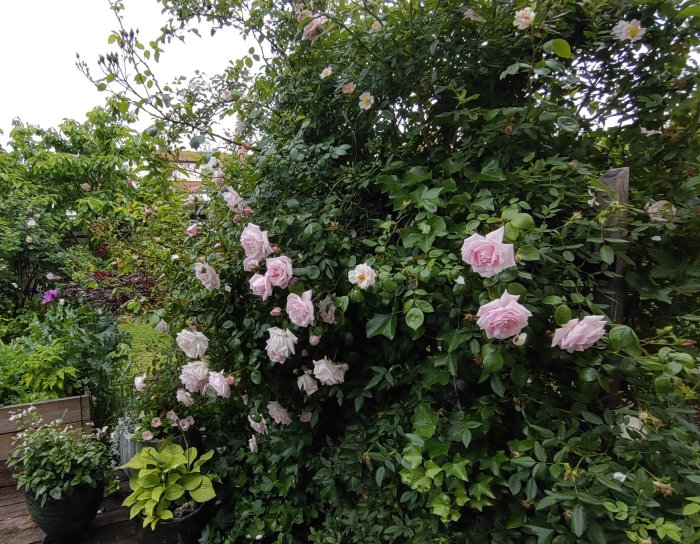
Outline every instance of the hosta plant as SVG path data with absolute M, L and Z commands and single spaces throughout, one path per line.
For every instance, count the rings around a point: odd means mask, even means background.
M 138 515 L 142 516 L 144 527 L 150 525 L 153 530 L 160 521 L 170 520 L 180 517 L 193 510 L 197 503 L 204 503 L 214 498 L 216 494 L 213 487 L 212 478 L 201 472 L 203 465 L 212 458 L 214 451 L 209 451 L 199 457 L 195 447 L 184 448 L 167 440 L 157 449 L 149 446 L 141 450 L 126 464 L 121 467 L 138 470 L 129 481 L 132 492 L 124 501 L 123 506 L 131 508 L 130 515 L 132 519 Z

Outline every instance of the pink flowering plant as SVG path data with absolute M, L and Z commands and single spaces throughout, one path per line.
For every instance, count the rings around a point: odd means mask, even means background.
M 188 267 L 162 267 L 164 282 L 175 286 L 163 309 L 174 333 L 187 327 L 207 336 L 207 365 L 234 377 L 228 394 L 203 399 L 204 371 L 187 379 L 181 398 L 206 404 L 207 441 L 222 451 L 216 465 L 230 493 L 206 540 L 214 544 L 252 536 L 288 542 L 585 542 L 690 542 L 697 537 L 700 453 L 692 415 L 698 389 L 696 246 L 698 242 L 697 83 L 689 56 L 696 30 L 695 17 L 681 6 L 604 3 L 594 12 L 569 3 L 472 3 L 470 15 L 446 4 L 297 6 L 270 4 L 259 19 L 230 2 L 230 11 L 208 10 L 210 21 L 265 37 L 275 57 L 225 110 L 245 121 L 245 135 L 206 131 L 230 152 L 220 156 L 225 183 L 208 183 L 199 236 L 184 239 L 189 260 L 211 264 L 220 279 L 220 289 L 208 289 Z M 205 127 L 212 123 L 202 103 L 217 111 L 222 89 L 179 94 Z M 610 167 L 630 167 L 630 202 L 617 201 L 601 180 Z M 177 107 L 162 113 L 169 131 L 182 135 L 190 130 Z M 172 32 L 179 33 L 185 2 L 168 0 Z M 245 216 L 231 208 L 225 187 L 233 188 L 251 211 Z M 239 71 L 213 78 L 210 86 L 242 85 Z M 329 65 L 333 77 L 317 77 Z

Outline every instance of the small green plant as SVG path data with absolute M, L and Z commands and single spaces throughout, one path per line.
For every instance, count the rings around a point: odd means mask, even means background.
M 13 440 L 14 449 L 8 460 L 8 466 L 14 469 L 13 475 L 18 483 L 18 488 L 22 488 L 43 506 L 49 498 L 58 500 L 65 496 L 70 496 L 76 487 L 84 485 L 96 487 L 99 481 L 105 481 L 108 490 L 113 488 L 116 483 L 111 475 L 109 455 L 107 445 L 101 441 L 101 432 L 86 432 L 80 428 L 66 427 L 61 419 L 48 423 L 44 422 L 33 406 L 11 416 L 11 420 L 16 421 L 20 431 Z
M 213 451 L 209 451 L 198 458 L 198 453 L 195 447 L 184 448 L 167 440 L 158 449 L 147 447 L 141 450 L 121 468 L 132 468 L 138 471 L 130 480 L 131 494 L 123 501 L 123 506 L 131 508 L 130 515 L 132 519 L 137 515 L 142 515 L 144 528 L 150 524 L 153 530 L 160 521 L 183 516 L 194 509 L 197 503 L 204 503 L 214 498 L 216 494 L 214 490 L 211 477 L 201 473 L 201 468 L 213 455 Z

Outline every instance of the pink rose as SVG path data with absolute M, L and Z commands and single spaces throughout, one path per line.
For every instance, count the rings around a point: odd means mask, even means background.
M 194 401 L 191 394 L 187 391 L 183 389 L 178 389 L 176 395 L 176 400 L 185 406 L 189 407 L 193 405 Z
M 320 341 L 320 337 L 316 335 L 312 335 L 309 339 L 309 342 L 311 346 L 317 346 Z
M 218 169 L 213 172 L 212 179 L 216 186 L 220 188 L 223 186 L 224 178 L 223 172 Z
M 303 29 L 302 39 L 310 40 L 312 44 L 317 40 L 318 36 L 321 26 L 327 22 L 327 18 L 323 16 L 317 15 L 312 14 L 313 18 Z
M 143 431 L 141 435 L 143 440 L 147 442 L 151 440 L 153 440 L 154 436 L 152 432 L 148 430 L 144 431 Z
M 281 257 L 270 258 L 266 260 L 266 273 L 265 275 L 272 286 L 283 288 L 287 287 L 292 277 L 293 273 L 292 260 L 286 256 L 279 256 Z
M 161 419 L 158 417 L 153 417 L 151 421 L 151 427 L 156 428 L 157 428 L 161 427 L 162 423 Z
M 376 279 L 376 272 L 368 265 L 364 264 L 360 264 L 348 272 L 348 278 L 351 284 L 356 284 L 363 289 L 367 289 L 375 283 Z
M 177 414 L 173 410 L 169 410 L 166 414 L 165 418 L 166 417 L 169 421 L 176 421 L 178 418 Z
M 261 297 L 264 302 L 272 293 L 272 287 L 267 277 L 257 273 L 250 278 L 249 282 L 250 288 L 254 295 Z
M 234 212 L 240 213 L 245 204 L 245 200 L 240 196 L 241 195 L 232 188 L 228 188 L 222 195 L 229 209 Z
M 250 425 L 253 430 L 258 433 L 263 435 L 267 434 L 268 430 L 264 418 L 258 416 L 261 420 L 257 421 L 250 416 L 249 415 L 248 420 Z
M 356 87 L 356 84 L 352 82 L 348 82 L 344 84 L 343 83 L 342 90 L 343 94 L 351 94 L 355 91 Z
M 230 90 L 227 89 L 223 91 L 222 96 L 223 100 L 227 102 L 231 102 L 233 100 L 233 96 Z
M 523 328 L 527 325 L 528 319 L 532 314 L 523 306 L 517 302 L 519 296 L 510 294 L 505 290 L 503 295 L 498 299 L 480 307 L 477 313 L 478 318 L 477 325 L 486 332 L 487 338 L 507 339 L 520 333 Z
M 292 421 L 287 410 L 281 406 L 279 402 L 274 401 L 267 404 L 268 412 L 270 416 L 276 423 L 284 425 L 288 425 L 292 423 Z
M 325 356 L 323 360 L 313 361 L 314 365 L 313 375 L 324 385 L 333 385 L 341 383 L 344 383 L 344 376 L 348 368 L 348 364 L 336 364 Z
M 299 418 L 301 422 L 307 423 L 311 421 L 313 413 L 309 411 L 302 411 Z
M 209 340 L 205 335 L 199 332 L 184 329 L 176 335 L 176 342 L 180 349 L 186 354 L 188 358 L 194 359 L 203 356 L 208 348 Z
M 191 224 L 186 230 L 186 234 L 191 237 L 192 237 L 196 236 L 199 232 L 199 228 L 197 224 Z
M 336 322 L 335 311 L 336 313 L 336 308 L 330 295 L 327 295 L 319 304 L 319 315 L 323 321 L 329 324 L 335 324 Z
M 304 391 L 307 395 L 311 396 L 313 394 L 318 391 L 318 386 L 317 381 L 311 376 L 311 372 L 312 371 L 308 370 L 297 379 L 297 385 L 300 391 Z
M 512 244 L 503 244 L 504 226 L 490 233 L 485 236 L 475 234 L 465 240 L 461 249 L 462 258 L 464 262 L 470 265 L 474 271 L 483 277 L 491 277 L 505 269 L 510 267 L 515 266 L 514 249 Z
M 134 389 L 139 392 L 143 391 L 146 387 L 146 375 L 141 375 L 143 376 L 138 376 L 134 378 Z
M 297 341 L 297 337 L 292 332 L 287 329 L 283 329 L 276 327 L 271 327 L 268 331 L 270 336 L 267 341 L 266 348 L 268 356 L 273 362 L 284 363 L 288 357 L 295 354 L 295 345 Z
M 203 361 L 192 361 L 182 366 L 181 369 L 180 380 L 187 390 L 193 393 L 201 392 L 208 382 L 209 378 L 209 369 L 207 363 Z
M 169 331 L 169 326 L 167 322 L 162 319 L 160 319 L 160 320 L 156 326 L 155 325 L 155 330 L 162 333 L 168 333 Z
M 221 372 L 209 372 L 208 379 L 208 383 L 205 387 L 207 393 L 211 394 L 212 391 L 214 395 L 225 398 L 228 398 L 230 394 L 230 385 L 225 375 Z
M 259 263 L 259 259 L 251 257 L 246 257 L 243 261 L 243 269 L 248 272 L 254 272 L 258 269 Z
M 249 222 L 244 229 L 240 238 L 241 243 L 246 255 L 246 257 L 259 260 L 264 259 L 272 253 L 267 234 L 267 231 L 262 231 L 259 226 Z
M 196 263 L 194 266 L 196 278 L 200 281 L 205 288 L 211 290 L 220 288 L 220 279 L 215 269 L 208 264 L 204 263 Z
M 282 311 L 280 307 L 275 307 L 270 311 L 270 315 L 276 317 L 281 315 Z
M 552 343 L 552 347 L 557 346 L 571 353 L 575 351 L 584 351 L 592 346 L 605 335 L 605 326 L 606 324 L 604 316 L 586 316 L 581 320 L 577 319 L 573 319 L 555 331 Z
M 179 425 L 182 431 L 187 431 L 193 424 L 194 426 L 194 420 L 192 416 L 187 416 L 186 418 L 182 419 L 179 421 Z
M 301 296 L 294 294 L 289 294 L 287 300 L 286 311 L 292 323 L 301 327 L 306 327 L 314 322 L 314 308 L 312 300 L 312 291 L 309 290 L 304 292 Z
M 253 453 L 258 453 L 258 446 L 257 441 L 255 435 L 252 435 L 251 439 L 249 439 L 248 444 L 249 450 Z

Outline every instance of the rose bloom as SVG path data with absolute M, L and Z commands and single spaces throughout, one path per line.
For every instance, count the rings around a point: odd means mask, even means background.
M 345 94 L 351 94 L 355 91 L 356 87 L 356 84 L 352 82 L 348 82 L 342 85 L 342 93 Z
M 192 361 L 182 366 L 181 369 L 180 380 L 187 390 L 193 393 L 201 392 L 207 384 L 209 380 L 209 369 L 207 363 L 203 361 Z
M 276 423 L 281 424 L 286 426 L 292 423 L 292 421 L 287 410 L 281 406 L 279 402 L 274 401 L 267 404 L 268 412 L 270 416 Z
M 619 41 L 628 40 L 632 42 L 640 40 L 644 35 L 646 31 L 641 25 L 639 20 L 634 19 L 629 22 L 622 20 L 619 21 L 611 31 L 611 36 Z
M 148 430 L 144 431 L 143 431 L 141 435 L 143 440 L 147 442 L 153 440 L 154 436 L 152 432 Z
M 212 180 L 215 184 L 216 186 L 220 188 L 223 186 L 224 176 L 222 171 L 218 169 L 213 171 L 212 176 Z
M 363 110 L 367 110 L 371 109 L 374 103 L 374 98 L 369 92 L 365 92 L 360 95 L 359 100 L 359 108 Z
M 533 22 L 535 18 L 536 14 L 529 6 L 521 10 L 516 11 L 514 20 L 513 25 L 517 27 L 519 30 L 523 30 L 529 27 Z
M 145 379 L 146 381 L 146 375 L 141 375 L 143 376 L 138 376 L 134 378 L 134 388 L 135 390 L 140 392 L 144 390 L 146 387 Z
M 304 291 L 301 296 L 292 293 L 288 295 L 287 300 L 286 311 L 292 323 L 301 327 L 306 327 L 314 322 L 314 308 L 312 300 L 312 290 Z
M 270 311 L 270 315 L 276 317 L 281 315 L 282 311 L 280 307 L 275 307 Z
M 199 228 L 197 224 L 191 224 L 186 230 L 186 234 L 191 237 L 192 237 L 196 236 L 199 232 Z
M 194 401 L 191 394 L 187 391 L 183 389 L 178 389 L 176 393 L 176 397 L 177 401 L 184 405 L 184 406 L 189 407 L 193 405 Z
M 329 324 L 335 324 L 336 322 L 335 311 L 336 313 L 336 308 L 330 295 L 327 295 L 319 304 L 319 315 L 323 321 Z
M 476 22 L 484 22 L 485 18 L 474 10 L 473 8 L 469 8 L 464 11 L 464 17 L 465 19 L 469 19 Z
M 302 411 L 299 418 L 301 422 L 307 423 L 311 421 L 313 414 L 312 412 L 308 411 Z
M 166 419 L 168 419 L 170 421 L 174 421 L 178 419 L 177 413 L 172 410 L 169 410 L 166 414 Z
M 581 320 L 577 319 L 573 319 L 555 331 L 552 343 L 552 347 L 557 346 L 571 353 L 575 351 L 583 351 L 591 347 L 601 338 L 605 335 L 605 326 L 606 324 L 604 316 L 586 316 Z
M 46 279 L 51 281 L 60 279 L 62 277 L 59 275 L 57 275 L 51 272 L 50 272 L 45 275 Z
M 159 331 L 157 332 L 165 333 L 169 332 L 169 326 L 167 322 L 162 319 L 160 319 L 160 320 L 156 326 L 155 325 L 155 330 Z
M 249 415 L 248 420 L 250 425 L 253 430 L 258 433 L 263 435 L 267 434 L 268 430 L 264 418 L 260 417 L 260 421 L 257 421 L 250 416 Z
M 323 16 L 317 15 L 312 14 L 313 18 L 303 29 L 302 38 L 308 40 L 313 44 L 316 40 L 320 31 L 321 26 L 327 22 L 327 18 Z
M 524 345 L 527 339 L 527 333 L 520 333 L 514 337 L 512 341 L 514 345 L 519 346 L 520 346 Z
M 510 267 L 515 266 L 515 261 L 513 245 L 502 243 L 504 232 L 504 226 L 484 236 L 475 234 L 464 240 L 461 250 L 462 260 L 471 266 L 474 271 L 483 277 L 491 277 L 505 269 Z
M 216 395 L 224 398 L 228 398 L 230 394 L 230 385 L 228 380 L 225 375 L 221 372 L 209 372 L 207 388 L 208 391 L 213 390 Z
M 268 331 L 270 336 L 266 344 L 267 354 L 272 361 L 278 363 L 284 363 L 289 356 L 295 354 L 295 345 L 297 341 L 297 337 L 292 332 L 287 329 L 283 329 L 276 327 L 271 327 Z
M 187 431 L 195 422 L 192 416 L 187 416 L 186 418 L 182 419 L 179 421 L 179 425 L 182 431 Z
M 337 364 L 332 361 L 325 356 L 323 360 L 313 361 L 314 365 L 313 375 L 324 385 L 333 385 L 343 383 L 345 373 L 349 368 L 347 364 Z
M 258 446 L 257 441 L 255 435 L 251 435 L 253 436 L 249 439 L 248 444 L 249 450 L 253 453 L 258 453 Z
M 381 30 L 382 29 L 382 25 L 380 21 L 376 20 L 372 23 L 371 28 L 371 30 L 376 32 Z
M 233 96 L 230 90 L 227 89 L 223 91 L 222 96 L 222 97 L 224 101 L 229 102 L 233 100 Z
M 293 271 L 292 262 L 290 258 L 286 256 L 279 256 L 281 257 L 270 258 L 266 260 L 266 273 L 265 275 L 271 285 L 276 287 L 285 288 L 287 287 L 293 275 Z
M 37 226 L 37 223 L 35 219 L 34 218 L 30 218 L 26 221 L 26 225 L 28 228 L 32 228 Z
M 668 200 L 660 200 L 647 205 L 646 210 L 651 220 L 656 223 L 663 224 L 667 223 L 669 219 L 676 215 L 677 210 Z
M 233 212 L 240 212 L 245 205 L 245 200 L 241 197 L 239 193 L 233 189 L 229 187 L 222 195 L 222 196 L 226 203 L 228 208 Z
M 328 66 L 321 71 L 320 76 L 321 79 L 324 79 L 328 77 L 332 74 L 332 67 L 330 66 Z
M 246 255 L 246 257 L 259 260 L 266 258 L 273 252 L 268 240 L 267 231 L 262 231 L 259 226 L 249 223 L 244 229 L 240 238 L 241 243 Z
M 254 272 L 258 269 L 259 263 L 259 258 L 247 257 L 243 261 L 243 269 L 248 272 Z
M 254 295 L 261 297 L 264 302 L 272 293 L 272 286 L 269 281 L 267 277 L 260 274 L 256 272 L 249 280 L 250 288 Z
M 151 421 L 151 427 L 156 428 L 157 428 L 161 427 L 162 423 L 161 419 L 158 417 L 153 417 Z
M 196 263 L 194 266 L 196 278 L 200 281 L 205 288 L 211 290 L 220 288 L 220 279 L 215 269 L 208 264 L 204 263 Z
M 351 284 L 356 284 L 363 289 L 367 289 L 375 283 L 376 279 L 376 274 L 370 266 L 365 264 L 360 264 L 348 272 L 348 278 Z
M 312 335 L 309 339 L 309 342 L 311 346 L 317 346 L 320 341 L 320 337 L 316 335 Z
M 307 395 L 311 396 L 313 394 L 318 391 L 318 386 L 317 382 L 311 375 L 311 371 L 309 370 L 297 379 L 297 384 L 300 391 L 304 391 Z
M 478 318 L 477 325 L 486 332 L 487 338 L 495 338 L 503 340 L 518 335 L 527 324 L 528 319 L 532 314 L 523 306 L 517 302 L 519 296 L 510 294 L 505 290 L 503 295 L 498 299 L 491 302 L 480 307 L 477 313 Z
M 199 332 L 184 329 L 176 335 L 176 342 L 180 349 L 186 354 L 188 358 L 195 359 L 203 356 L 207 350 L 209 341 L 205 335 Z

